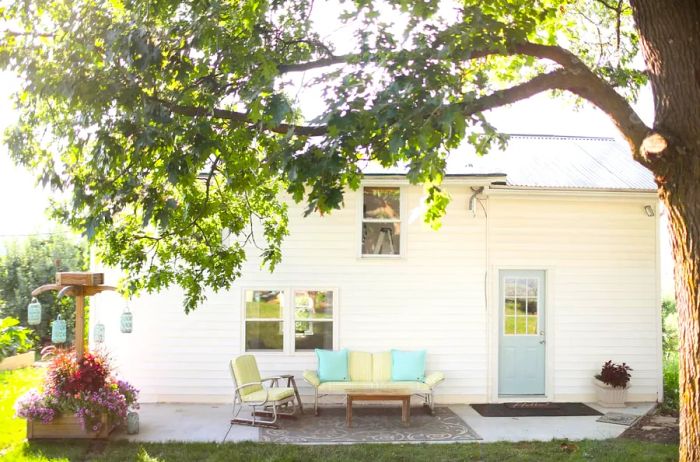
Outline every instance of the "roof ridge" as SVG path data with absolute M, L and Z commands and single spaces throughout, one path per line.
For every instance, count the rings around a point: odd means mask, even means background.
M 573 140 L 603 141 L 615 141 L 615 137 L 599 136 L 569 135 L 540 134 L 533 134 L 513 133 L 505 134 L 512 138 L 542 139 L 550 139 Z

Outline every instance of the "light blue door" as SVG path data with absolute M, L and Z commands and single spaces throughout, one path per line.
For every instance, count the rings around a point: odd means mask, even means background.
M 499 297 L 500 319 L 499 336 L 499 395 L 545 395 L 545 389 L 545 297 L 545 271 L 524 271 L 504 270 L 499 273 L 500 284 Z

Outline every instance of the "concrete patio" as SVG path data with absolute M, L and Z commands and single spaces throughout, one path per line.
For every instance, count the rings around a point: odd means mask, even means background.
M 225 442 L 256 441 L 260 440 L 260 429 L 236 424 L 229 431 L 230 405 L 224 404 L 142 404 L 140 412 L 140 432 L 135 435 L 126 435 L 122 429 L 112 434 L 112 439 L 127 439 L 131 441 L 155 442 L 174 441 L 201 442 Z M 598 416 L 562 417 L 481 417 L 470 405 L 449 405 L 452 411 L 460 417 L 481 436 L 483 442 L 508 441 L 548 441 L 554 439 L 580 440 L 585 439 L 605 439 L 618 437 L 628 426 L 597 422 Z M 586 403 L 603 413 L 610 412 L 617 412 L 644 416 L 656 403 L 636 403 L 621 409 L 607 409 L 594 404 Z M 414 408 L 413 412 L 422 412 L 418 409 Z

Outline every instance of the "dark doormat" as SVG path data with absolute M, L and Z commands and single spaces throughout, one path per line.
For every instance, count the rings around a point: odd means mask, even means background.
M 471 407 L 475 409 L 481 416 L 488 417 L 529 417 L 552 416 L 598 416 L 604 414 L 582 403 L 505 403 L 503 404 L 472 404 Z

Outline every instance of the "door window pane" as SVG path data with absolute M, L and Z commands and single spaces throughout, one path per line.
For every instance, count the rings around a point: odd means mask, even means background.
M 515 333 L 515 319 L 517 319 L 513 316 L 507 316 L 505 317 L 504 330 L 504 334 L 507 335 L 514 335 Z
M 536 335 L 538 332 L 538 317 L 536 316 L 528 316 L 527 319 L 527 334 L 530 335 Z
M 363 217 L 371 219 L 400 219 L 400 188 L 365 187 L 364 192 Z
M 283 351 L 283 323 L 280 321 L 246 321 L 246 350 L 266 350 Z
M 362 230 L 362 253 L 365 255 L 400 255 L 400 223 L 364 222 Z
M 515 315 L 515 299 L 510 298 L 506 298 L 505 303 L 505 315 L 509 316 L 510 315 Z

